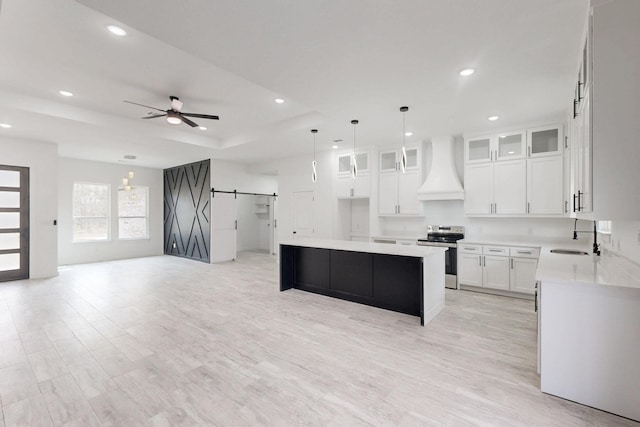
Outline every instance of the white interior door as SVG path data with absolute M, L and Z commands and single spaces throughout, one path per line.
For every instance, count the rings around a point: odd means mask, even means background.
M 212 225 L 211 258 L 211 262 L 220 262 L 234 260 L 236 259 L 237 241 L 237 228 L 236 205 L 236 200 L 234 194 L 216 193 L 212 199 L 212 212 L 211 219 Z
M 294 238 L 301 237 L 314 236 L 314 191 L 298 191 L 293 193 L 292 232 Z

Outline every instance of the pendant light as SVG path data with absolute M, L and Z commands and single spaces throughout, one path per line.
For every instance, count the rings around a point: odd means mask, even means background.
M 318 131 L 317 129 L 312 129 L 311 132 L 313 135 L 313 151 L 312 172 L 312 181 L 313 183 L 317 182 L 317 171 L 316 166 L 317 168 L 316 155 L 316 135 Z
M 406 132 L 406 113 L 408 110 L 408 106 L 403 106 L 399 108 L 403 115 L 403 123 L 402 138 L 401 161 L 401 169 L 402 173 L 406 172 L 407 161 L 407 157 L 405 144 Z
M 354 131 L 353 146 L 352 164 L 351 171 L 353 179 L 357 178 L 358 169 L 357 171 L 356 153 L 355 149 L 356 143 L 356 125 L 360 122 L 357 120 L 352 120 L 351 123 L 353 126 Z

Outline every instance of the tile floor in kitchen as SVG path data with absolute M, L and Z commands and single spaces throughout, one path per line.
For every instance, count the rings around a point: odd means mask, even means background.
M 236 262 L 213 265 L 165 256 L 64 267 L 58 278 L 0 283 L 0 426 L 55 425 L 75 426 L 310 425 L 356 426 L 361 425 L 429 426 L 434 425 L 555 425 L 559 426 L 640 425 L 619 417 L 540 393 L 536 365 L 536 318 L 532 302 L 461 291 L 447 291 L 446 309 L 426 327 L 420 327 L 418 318 L 294 290 L 278 292 L 278 270 L 273 256 L 244 252 Z

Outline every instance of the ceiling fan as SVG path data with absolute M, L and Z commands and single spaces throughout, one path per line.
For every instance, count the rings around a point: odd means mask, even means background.
M 124 102 L 148 108 L 162 112 L 164 114 L 153 114 L 151 113 L 147 116 L 141 118 L 144 119 L 149 119 L 162 117 L 166 117 L 167 122 L 171 124 L 179 124 L 184 122 L 192 127 L 196 127 L 200 126 L 188 118 L 189 117 L 219 120 L 219 116 L 215 115 L 200 114 L 194 113 L 187 113 L 181 112 L 183 102 L 179 100 L 179 98 L 175 96 L 170 96 L 171 104 L 171 109 L 164 110 L 135 102 L 125 100 Z

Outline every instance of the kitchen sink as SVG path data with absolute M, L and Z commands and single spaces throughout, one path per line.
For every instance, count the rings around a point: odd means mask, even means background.
M 589 253 L 584 251 L 579 250 L 565 249 L 553 249 L 549 251 L 552 253 L 558 254 L 577 255 L 589 255 Z

